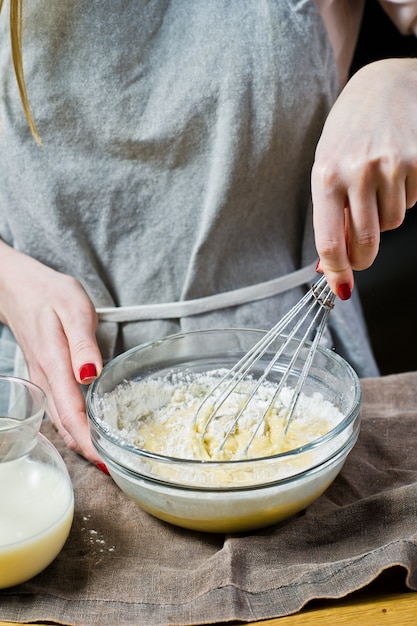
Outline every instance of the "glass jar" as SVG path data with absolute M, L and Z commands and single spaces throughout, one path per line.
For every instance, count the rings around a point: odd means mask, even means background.
M 39 432 L 47 402 L 44 391 L 29 381 L 9 376 L 0 376 L 0 588 L 6 588 L 24 582 L 39 573 L 51 563 L 61 550 L 70 532 L 74 514 L 74 497 L 72 484 L 64 461 L 54 446 Z

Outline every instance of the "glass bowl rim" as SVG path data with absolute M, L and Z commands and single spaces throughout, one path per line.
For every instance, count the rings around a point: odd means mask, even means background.
M 31 414 L 21 418 L 17 418 L 13 416 L 1 415 L 0 419 L 4 419 L 9 421 L 9 424 L 0 428 L 2 434 L 11 433 L 27 427 L 30 425 L 35 429 L 38 423 L 40 425 L 46 411 L 48 402 L 46 392 L 40 386 L 28 379 L 8 374 L 0 374 L 0 385 L 5 382 L 12 383 L 15 387 L 26 390 L 31 394 L 36 394 L 36 401 L 39 406 Z

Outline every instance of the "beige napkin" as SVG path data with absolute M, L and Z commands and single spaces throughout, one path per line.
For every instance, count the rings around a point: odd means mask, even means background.
M 20 622 L 41 620 L 80 626 L 101 626 L 108 624 L 131 626 L 193 625 L 232 620 L 256 620 L 282 616 L 298 611 L 311 599 L 341 597 L 366 585 L 386 569 L 398 565 L 403 567 L 407 585 L 417 591 L 417 372 L 363 381 L 362 429 L 357 443 L 340 474 L 325 494 L 305 511 L 289 520 L 263 530 L 240 535 L 214 535 L 183 530 L 160 521 L 143 512 L 124 496 L 110 478 L 64 447 L 47 422 L 44 431 L 64 457 L 74 484 L 76 507 L 75 519 L 70 536 L 62 552 L 46 570 L 25 584 L 0 591 L 0 619 Z

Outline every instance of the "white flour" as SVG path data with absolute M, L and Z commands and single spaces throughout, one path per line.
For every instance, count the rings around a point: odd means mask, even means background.
M 297 448 L 318 438 L 333 429 L 344 418 L 339 410 L 318 393 L 308 396 L 301 394 L 289 431 L 284 433 L 286 410 L 291 400 L 292 390 L 284 389 L 272 408 L 268 410 L 276 386 L 264 382 L 243 413 L 223 447 L 219 447 L 223 438 L 228 432 L 245 399 L 248 395 L 253 381 L 247 378 L 232 395 L 228 397 L 204 433 L 204 426 L 213 409 L 212 401 L 202 406 L 203 400 L 225 373 L 218 370 L 199 374 L 191 373 L 176 373 L 168 377 L 123 383 L 103 399 L 104 420 L 118 437 L 140 448 L 163 455 L 178 458 L 204 460 L 231 460 L 239 458 L 264 412 L 269 411 L 243 458 L 258 458 Z M 216 392 L 217 397 L 221 392 L 221 387 Z

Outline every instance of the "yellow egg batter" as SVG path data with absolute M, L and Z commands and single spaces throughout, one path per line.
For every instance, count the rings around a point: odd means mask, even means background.
M 272 383 L 264 382 L 248 404 L 254 380 L 244 380 L 216 411 L 211 395 L 204 400 L 224 373 L 215 371 L 196 375 L 176 375 L 170 378 L 148 379 L 123 384 L 108 396 L 106 419 L 124 439 L 144 450 L 171 457 L 188 459 L 220 461 L 266 457 L 302 446 L 329 432 L 342 418 L 341 413 L 318 393 L 309 397 L 301 395 L 289 429 L 285 430 L 286 418 L 292 395 L 291 389 L 283 389 L 271 407 L 275 387 Z M 216 391 L 216 398 L 223 391 L 221 386 Z M 234 419 L 242 410 L 236 424 Z

